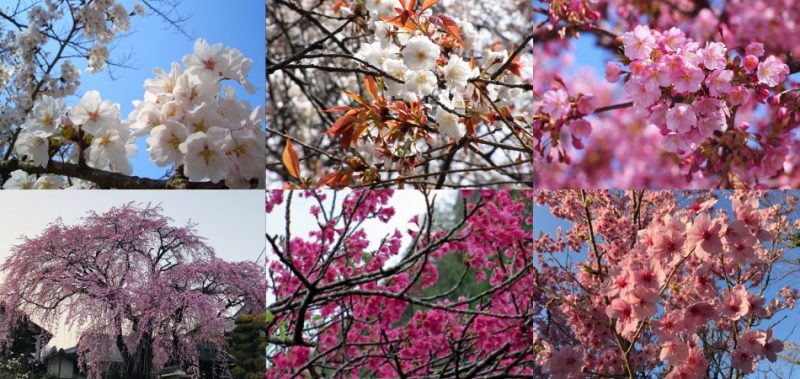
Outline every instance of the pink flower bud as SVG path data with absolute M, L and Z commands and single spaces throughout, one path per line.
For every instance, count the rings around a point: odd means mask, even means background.
M 614 83 L 618 81 L 620 76 L 621 71 L 621 67 L 617 63 L 613 62 L 607 62 L 605 69 L 605 75 L 607 82 Z
M 585 115 L 591 114 L 596 110 L 597 106 L 597 98 L 593 95 L 582 95 L 577 102 L 577 108 L 579 113 Z
M 762 87 L 757 90 L 756 95 L 757 100 L 761 103 L 766 103 L 768 96 L 769 98 L 770 93 L 768 89 Z
M 756 56 L 752 55 L 747 55 L 744 60 L 744 67 L 748 70 L 746 71 L 750 72 L 754 71 L 757 67 L 759 62 L 759 60 Z
M 573 137 L 576 139 L 581 139 L 586 137 L 590 135 L 592 128 L 591 124 L 587 121 L 583 119 L 577 119 L 579 120 L 574 120 L 569 123 L 569 127 Z

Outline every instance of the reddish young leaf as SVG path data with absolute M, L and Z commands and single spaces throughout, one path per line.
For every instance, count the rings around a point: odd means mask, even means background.
M 329 187 L 335 189 L 347 187 L 351 180 L 351 174 L 348 172 L 341 172 L 337 171 L 335 172 L 326 174 L 321 177 L 316 185 L 316 188 L 320 188 L 327 185 Z
M 333 7 L 333 10 L 336 12 L 340 11 L 341 9 L 342 8 L 347 6 L 347 3 L 343 0 L 336 0 Z
M 367 91 L 374 100 L 378 100 L 382 99 L 382 98 L 378 92 L 378 89 L 377 84 L 373 76 L 366 76 L 365 79 L 365 84 Z
M 323 132 L 326 134 L 336 135 L 341 133 L 343 129 L 350 127 L 357 119 L 356 115 L 358 114 L 358 110 L 350 110 L 344 115 L 337 119 L 331 127 L 331 128 Z
M 423 12 L 434 5 L 438 3 L 441 0 L 424 0 L 422 4 L 422 10 Z
M 444 31 L 455 39 L 460 43 L 463 43 L 463 40 L 460 34 L 460 30 L 458 24 L 453 19 L 449 17 L 444 15 L 440 15 L 439 18 L 441 20 Z
M 353 108 L 349 106 L 337 106 L 335 107 L 334 107 L 324 110 L 324 112 L 331 113 L 336 113 L 349 111 Z
M 290 139 L 287 139 L 287 143 L 283 152 L 282 160 L 289 174 L 295 178 L 300 179 L 300 171 L 299 158 L 297 153 L 292 144 Z
M 521 61 L 521 57 L 517 56 L 517 57 L 513 59 L 511 63 L 505 69 L 511 72 L 517 76 L 521 76 L 521 70 L 522 66 Z

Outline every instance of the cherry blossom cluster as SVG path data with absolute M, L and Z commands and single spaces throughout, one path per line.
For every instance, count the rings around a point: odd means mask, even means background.
M 55 154 L 61 153 L 65 160 L 75 163 L 85 159 L 87 166 L 107 171 L 129 174 L 133 171 L 128 158 L 136 153 L 136 147 L 130 137 L 130 132 L 120 119 L 119 105 L 102 99 L 98 91 L 89 91 L 81 98 L 80 102 L 68 110 L 63 99 L 43 95 L 34 105 L 21 127 L 21 131 L 15 145 L 15 152 L 22 159 L 27 160 L 38 166 L 45 167 Z M 18 186 L 25 187 L 24 183 L 31 179 L 22 173 L 16 173 L 14 180 L 6 183 L 5 188 Z
M 799 179 L 796 129 L 799 124 L 797 84 L 792 74 L 800 71 L 800 64 L 795 58 L 800 52 L 795 34 L 800 14 L 795 2 L 739 0 L 719 3 L 711 2 L 547 1 L 535 4 L 534 30 L 537 56 L 544 53 L 534 73 L 547 81 L 538 88 L 534 80 L 535 114 L 534 127 L 537 174 L 536 185 L 544 187 L 665 188 L 755 187 L 764 188 L 796 187 Z M 610 97 L 594 92 L 600 85 L 568 67 L 593 65 L 610 59 L 605 70 L 610 83 L 623 83 L 622 90 Z M 586 94 L 599 100 L 593 114 L 584 115 L 577 108 L 579 99 Z M 587 40 L 602 58 L 571 49 Z M 665 167 L 658 175 L 651 175 L 647 167 Z
M 428 96 L 438 97 L 440 102 L 433 116 L 439 132 L 447 137 L 458 138 L 466 134 L 465 126 L 459 114 L 464 114 L 467 108 L 486 113 L 490 111 L 490 101 L 500 105 L 513 104 L 522 93 L 522 89 L 491 84 L 479 89 L 474 79 L 494 73 L 509 59 L 509 52 L 503 49 L 488 51 L 480 62 L 469 62 L 460 56 L 472 54 L 477 32 L 474 26 L 466 20 L 458 23 L 461 42 L 453 41 L 453 34 L 446 28 L 451 27 L 449 18 L 440 18 L 442 25 L 438 30 L 433 28 L 426 34 L 418 30 L 412 33 L 401 31 L 395 26 L 376 18 L 373 25 L 376 31 L 375 42 L 363 44 L 357 53 L 357 57 L 374 66 L 379 67 L 393 78 L 385 81 L 387 96 L 411 102 L 419 101 Z M 523 83 L 522 68 L 518 67 L 503 73 L 497 80 L 512 85 Z M 391 16 L 395 8 L 391 5 L 388 13 L 379 9 L 371 11 L 371 15 Z M 423 18 L 435 17 L 430 9 L 423 13 Z M 449 55 L 442 54 L 443 48 L 451 51 Z M 482 95 L 482 91 L 487 91 L 487 100 Z M 445 83 L 444 87 L 438 87 L 440 82 Z
M 464 146 L 462 139 L 480 139 L 494 142 L 493 148 L 513 148 L 479 158 L 466 154 L 455 161 L 476 165 L 496 160 L 496 165 L 516 166 L 525 163 L 525 145 L 530 143 L 530 96 L 523 96 L 529 89 L 532 58 L 527 48 L 529 27 L 520 28 L 525 34 L 511 30 L 501 39 L 486 27 L 476 27 L 473 23 L 487 14 L 476 15 L 479 9 L 499 9 L 505 11 L 529 4 L 518 1 L 505 1 L 473 8 L 457 1 L 336 1 L 318 6 L 319 12 L 334 11 L 318 21 L 337 39 L 344 22 L 330 20 L 354 20 L 365 32 L 342 40 L 343 54 L 332 50 L 323 52 L 281 56 L 282 40 L 296 34 L 312 43 L 305 30 L 293 30 L 294 21 L 303 23 L 302 12 L 275 4 L 276 21 L 288 23 L 288 28 L 280 29 L 268 21 L 268 34 L 277 36 L 268 51 L 275 61 L 267 64 L 270 84 L 286 87 L 285 95 L 279 91 L 269 98 L 275 112 L 287 115 L 270 123 L 278 138 L 267 147 L 281 153 L 289 137 L 296 149 L 301 141 L 305 150 L 299 153 L 302 170 L 290 166 L 281 174 L 298 187 L 383 186 L 406 177 L 424 183 L 428 172 L 455 170 L 452 157 L 445 164 L 432 152 L 452 147 L 455 151 Z M 322 100 L 315 89 L 293 79 L 316 71 L 356 75 L 324 75 L 318 86 L 328 86 L 343 94 L 332 97 L 329 89 Z M 497 27 L 517 27 L 507 18 L 496 18 Z M 326 152 L 321 163 L 310 155 L 321 152 L 312 149 L 318 145 Z M 476 169 L 463 176 L 478 176 Z M 311 127 L 320 125 L 321 134 Z
M 546 156 L 548 161 L 552 161 L 553 155 L 544 153 L 545 148 L 541 137 L 548 131 L 555 142 L 559 162 L 569 162 L 570 158 L 566 151 L 558 147 L 569 144 L 576 149 L 580 150 L 584 148 L 584 140 L 592 133 L 592 124 L 583 117 L 593 114 L 597 108 L 598 101 L 596 95 L 580 93 L 571 97 L 566 89 L 555 89 L 544 92 L 540 101 L 534 105 L 534 128 L 536 135 L 540 136 L 539 142 L 536 149 Z
M 80 73 L 72 61 L 75 57 L 86 58 L 89 72 L 99 72 L 105 68 L 108 60 L 108 49 L 106 45 L 117 35 L 129 29 L 129 12 L 119 3 L 113 0 L 93 1 L 83 6 L 75 6 L 50 0 L 46 0 L 39 4 L 35 4 L 28 8 L 25 19 L 0 31 L 0 44 L 6 52 L 12 52 L 11 57 L 3 54 L 0 66 L 0 87 L 5 88 L 9 95 L 0 106 L 3 116 L 0 120 L 0 133 L 9 130 L 12 126 L 19 125 L 24 121 L 26 114 L 42 95 L 60 98 L 73 94 L 80 84 Z M 43 50 L 52 37 L 55 25 L 65 20 L 65 13 L 73 20 L 75 33 L 84 39 L 80 41 L 62 41 L 65 49 L 63 55 L 69 54 L 70 58 L 64 57 L 60 54 L 50 62 L 50 67 L 41 66 L 42 61 L 37 58 L 36 52 Z M 3 136 L 2 142 L 7 142 L 7 138 Z
M 534 158 L 534 185 L 539 188 L 557 189 L 564 188 L 681 188 L 687 186 L 685 173 L 676 165 L 672 155 L 663 153 L 662 137 L 657 128 L 647 128 L 631 107 L 599 112 L 577 118 L 566 117 L 559 122 L 546 121 L 542 114 L 534 117 L 534 134 L 536 140 Z M 586 67 L 581 67 L 574 50 L 555 41 L 551 43 L 535 46 L 534 53 L 543 64 L 534 71 L 534 96 L 539 96 L 555 88 L 565 91 L 573 101 L 579 97 L 592 96 L 599 105 L 622 103 L 617 85 L 607 82 L 601 73 Z M 574 120 L 581 121 L 578 125 L 591 126 L 591 134 L 581 135 L 577 143 L 573 142 L 574 136 L 568 124 Z M 695 177 L 690 185 L 699 187 L 710 186 L 708 179 Z M 562 76 L 565 71 L 575 73 L 567 80 Z M 577 112 L 577 106 L 573 103 L 570 107 L 570 112 Z
M 272 244 L 268 297 L 275 300 L 268 305 L 268 378 L 331 372 L 330 377 L 346 377 L 361 370 L 377 377 L 428 376 L 446 375 L 458 370 L 482 377 L 507 374 L 519 376 L 532 374 L 531 330 L 528 324 L 535 310 L 531 306 L 531 284 L 529 252 L 524 249 L 530 242 L 530 192 L 494 191 L 462 192 L 461 197 L 467 202 L 465 219 L 452 229 L 440 229 L 433 225 L 433 214 L 424 212 L 406 222 L 396 219 L 390 189 L 349 192 L 339 208 L 328 199 L 331 192 L 318 191 L 299 194 L 274 192 L 267 197 L 268 209 L 274 210 L 277 204 L 287 204 L 287 216 L 274 214 L 267 217 L 292 221 L 296 215 L 311 214 L 319 224 L 308 236 L 268 237 Z M 440 273 L 435 262 L 453 254 L 462 254 L 466 268 L 452 293 L 469 277 L 488 286 L 491 296 L 469 295 L 422 294 L 439 281 Z M 370 235 L 369 223 L 388 224 L 397 228 L 385 236 Z M 302 209 L 291 211 L 299 202 L 306 204 Z
M 772 270 L 791 248 L 787 239 L 794 231 L 797 200 L 793 194 L 775 193 L 735 192 L 724 202 L 711 192 L 698 192 L 685 195 L 668 192 L 541 191 L 534 199 L 553 215 L 573 223 L 569 229 L 543 233 L 533 242 L 538 262 L 535 275 L 538 300 L 546 309 L 547 319 L 537 320 L 537 335 L 534 343 L 541 372 L 557 377 L 638 375 L 645 372 L 669 378 L 699 378 L 734 373 L 751 374 L 762 360 L 775 361 L 784 344 L 774 337 L 775 316 L 782 310 L 793 308 L 798 296 L 797 288 L 785 287 L 778 291 L 771 289 Z
M 782 84 L 789 73 L 789 67 L 774 56 L 764 57 L 764 46 L 758 42 L 748 45 L 744 58 L 731 58 L 725 44 L 718 42 L 707 42 L 704 47 L 688 38 L 677 27 L 661 33 L 640 25 L 623 36 L 624 54 L 630 60 L 628 79 L 625 83 L 625 92 L 639 111 L 650 113 L 649 122 L 659 128 L 664 136 L 664 143 L 667 150 L 683 155 L 693 152 L 708 139 L 729 129 L 741 129 L 742 125 L 733 125 L 733 120 L 728 121 L 732 107 L 748 104 L 753 98 L 763 103 L 770 94 L 769 90 Z M 606 68 L 606 78 L 613 83 L 620 78 L 621 67 L 610 61 Z
M 727 26 L 731 30 L 725 37 L 732 39 L 734 43 L 744 46 L 753 40 L 763 41 L 767 51 L 777 54 L 785 54 L 790 53 L 795 57 L 800 56 L 800 41 L 797 37 L 800 32 L 800 26 L 795 20 L 800 19 L 800 9 L 793 1 L 777 1 L 773 0 L 761 1 L 734 0 L 729 2 L 730 10 L 727 15 Z
M 160 167 L 169 166 L 181 170 L 192 181 L 210 180 L 215 183 L 224 180 L 228 188 L 249 188 L 264 182 L 263 107 L 252 108 L 248 102 L 237 100 L 234 87 L 221 88 L 221 82 L 232 79 L 251 93 L 255 90 L 247 78 L 252 61 L 244 57 L 239 50 L 226 48 L 219 44 L 210 45 L 200 38 L 195 44 L 194 54 L 184 56 L 184 70 L 174 63 L 169 73 L 156 69 L 157 78 L 145 80 L 144 100 L 134 102 L 135 108 L 125 121 L 120 118 L 120 105 L 101 98 L 99 91 L 87 91 L 76 106 L 68 107 L 63 99 L 44 94 L 35 102 L 26 117 L 14 146 L 14 151 L 19 159 L 45 168 L 51 160 L 85 165 L 96 169 L 130 175 L 133 170 L 129 159 L 137 154 L 136 137 L 147 135 L 147 143 L 150 160 Z M 89 188 L 93 183 L 73 178 L 68 181 L 56 175 L 34 175 L 17 169 L 4 184 L 4 188 Z
M 382 20 L 396 15 L 396 9 L 402 9 L 400 1 L 391 1 L 375 2 L 375 8 L 367 7 L 375 30 L 375 42 L 361 44 L 356 57 L 388 74 L 384 80 L 386 98 L 403 100 L 412 104 L 426 103 L 436 103 L 433 115 L 437 132 L 446 137 L 458 139 L 467 133 L 466 121 L 468 114 L 476 113 L 485 114 L 494 112 L 493 107 L 524 106 L 523 89 L 514 86 L 525 83 L 524 72 L 531 72 L 519 58 L 510 68 L 506 65 L 508 60 L 513 58 L 507 49 L 495 48 L 481 52 L 482 58 L 479 62 L 466 60 L 461 56 L 474 56 L 477 31 L 471 23 L 465 20 L 454 20 L 444 15 L 435 15 L 430 7 L 419 15 L 419 22 L 423 23 L 424 30 L 397 26 Z M 394 157 L 401 171 L 411 175 L 414 164 L 406 166 L 402 161 L 421 159 L 418 155 L 426 141 L 412 135 L 395 142 Z M 373 127 L 379 136 L 391 132 L 380 129 L 380 119 Z M 475 79 L 491 79 L 502 84 L 487 83 Z M 429 112 L 434 107 L 424 104 L 422 109 Z
M 731 58 L 725 44 L 718 42 L 708 42 L 703 46 L 687 38 L 681 30 L 674 28 L 662 33 L 639 24 L 634 30 L 623 35 L 622 42 L 628 68 L 624 88 L 635 109 L 644 115 L 649 115 L 648 123 L 660 129 L 665 150 L 683 156 L 694 153 L 695 168 L 709 160 L 715 145 L 707 142 L 726 135 L 742 144 L 747 142 L 747 138 L 737 135 L 748 132 L 749 124 L 734 125 L 735 107 L 748 105 L 752 101 L 766 102 L 771 90 L 783 83 L 789 72 L 789 67 L 774 56 L 764 57 L 763 45 L 754 42 L 747 47 L 744 58 Z M 593 113 L 598 106 L 594 96 L 581 94 L 572 98 L 562 89 L 554 89 L 543 93 L 539 110 L 547 122 L 568 125 L 573 143 L 578 150 L 583 147 L 581 140 L 591 132 L 591 124 L 580 117 Z M 609 82 L 619 81 L 624 69 L 616 62 L 609 62 L 606 67 L 606 77 Z
M 216 182 L 223 180 L 229 188 L 250 187 L 253 179 L 263 184 L 264 168 L 264 136 L 262 128 L 263 108 L 257 105 L 253 110 L 248 102 L 237 100 L 233 86 L 220 89 L 225 80 L 231 80 L 242 86 L 250 93 L 256 91 L 247 78 L 252 62 L 237 49 L 227 48 L 221 44 L 209 44 L 202 38 L 195 42 L 193 54 L 184 56 L 182 68 L 174 62 L 169 73 L 159 69 L 155 70 L 156 78 L 145 80 L 144 100 L 134 102 L 135 108 L 128 117 L 133 136 L 147 135 L 147 143 L 150 160 L 159 166 L 183 167 L 183 172 L 190 180 L 197 181 L 206 179 Z

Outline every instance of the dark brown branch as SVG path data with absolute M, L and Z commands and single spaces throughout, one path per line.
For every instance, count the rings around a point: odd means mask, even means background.
M 5 161 L 0 161 L 0 175 L 5 176 L 16 170 L 21 170 L 31 174 L 47 174 L 71 177 L 90 181 L 103 188 L 132 189 L 223 189 L 227 188 L 223 180 L 219 183 L 203 182 L 191 182 L 179 176 L 169 179 L 162 180 L 125 175 L 118 173 L 110 172 L 76 164 L 53 161 L 50 161 L 46 167 L 41 167 L 29 162 L 23 162 L 13 159 Z

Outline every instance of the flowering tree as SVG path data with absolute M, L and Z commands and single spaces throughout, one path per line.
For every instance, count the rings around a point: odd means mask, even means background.
M 661 1 L 651 2 L 590 1 L 535 1 L 534 48 L 538 59 L 534 72 L 535 185 L 541 188 L 668 188 L 768 188 L 799 185 L 797 128 L 800 123 L 798 87 L 790 75 L 800 71 L 800 62 L 793 60 L 800 50 L 796 37 L 800 6 L 794 1 Z M 568 71 L 572 42 L 587 38 L 606 54 L 605 81 L 588 71 Z
M 434 193 L 424 193 L 426 205 L 421 214 L 406 222 L 394 219 L 391 190 L 352 191 L 341 201 L 328 199 L 338 195 L 334 192 L 268 192 L 267 211 L 270 220 L 285 220 L 285 234 L 267 236 L 271 250 L 267 297 L 272 300 L 267 307 L 267 378 L 278 378 L 298 376 L 318 378 L 363 377 L 388 378 L 448 377 L 527 378 L 533 373 L 530 320 L 537 311 L 532 304 L 533 280 L 530 257 L 531 229 L 530 204 L 531 192 L 491 191 L 460 193 L 467 205 L 451 227 L 437 227 Z M 317 220 L 317 227 L 304 238 L 292 233 L 300 215 L 309 213 Z M 454 256 L 462 265 L 457 272 L 440 272 L 437 263 Z M 369 223 L 386 223 L 397 228 L 384 237 L 370 232 Z M 453 280 L 443 290 L 428 291 L 449 275 Z M 467 281 L 480 283 L 473 291 L 463 291 Z M 284 206 L 285 214 L 276 214 L 277 204 Z M 411 240 L 404 246 L 404 236 Z
M 69 108 L 64 99 L 77 91 L 81 75 L 72 60 L 87 59 L 87 71 L 95 73 L 119 64 L 110 61 L 107 45 L 129 28 L 129 15 L 144 15 L 148 8 L 181 30 L 179 15 L 171 13 L 175 5 L 170 0 L 138 2 L 132 13 L 115 1 L 58 1 L 30 2 L 21 0 L 0 10 L 0 86 L 4 92 L 0 99 L 0 184 L 5 188 L 239 188 L 263 187 L 264 137 L 262 128 L 263 110 L 237 99 L 233 87 L 222 88 L 223 83 L 235 81 L 251 93 L 255 90 L 247 78 L 252 61 L 237 50 L 197 39 L 193 53 L 183 58 L 183 67 L 174 63 L 169 73 L 156 69 L 157 78 L 145 80 L 143 101 L 134 102 L 135 110 L 125 119 L 120 118 L 120 107 L 94 90 L 83 93 L 79 103 Z M 129 159 L 137 154 L 136 137 L 147 136 L 147 150 L 150 160 L 160 167 L 169 167 L 168 179 L 133 178 Z
M 570 223 L 568 229 L 541 233 L 534 239 L 535 265 L 535 301 L 543 307 L 535 320 L 534 348 L 539 372 L 558 378 L 600 377 L 739 378 L 756 370 L 759 360 L 775 361 L 784 344 L 775 337 L 774 328 L 783 320 L 777 318 L 782 310 L 794 308 L 799 290 L 786 286 L 777 290 L 782 259 L 789 258 L 792 246 L 789 242 L 799 226 L 796 194 L 779 192 L 728 192 L 728 205 L 718 199 L 721 193 L 701 192 L 688 193 L 629 191 L 624 192 L 540 191 L 534 200 L 552 215 Z
M 467 186 L 530 187 L 532 162 L 531 105 L 530 2 L 521 0 L 464 3 L 452 0 L 415 0 L 321 1 L 309 4 L 283 0 L 269 0 L 267 26 L 268 122 L 267 165 L 270 187 L 385 187 L 409 185 L 426 188 L 462 187 Z
M 77 350 L 83 368 L 94 378 L 100 378 L 103 367 L 102 357 L 111 349 L 117 349 L 124 362 L 124 377 L 149 378 L 165 365 L 185 365 L 197 370 L 199 344 L 224 345 L 229 312 L 247 304 L 256 309 L 263 309 L 266 288 L 264 268 L 253 262 L 230 263 L 216 257 L 212 248 L 205 244 L 192 225 L 174 226 L 158 206 L 127 204 L 100 214 L 91 212 L 76 225 L 66 225 L 60 220 L 53 222 L 38 236 L 25 238 L 12 249 L 11 255 L 1 266 L 4 278 L 0 286 L 2 301 L 6 304 L 7 320 L 29 316 L 51 327 L 72 327 L 81 332 Z M 0 336 L 0 341 L 5 341 L 7 336 Z

